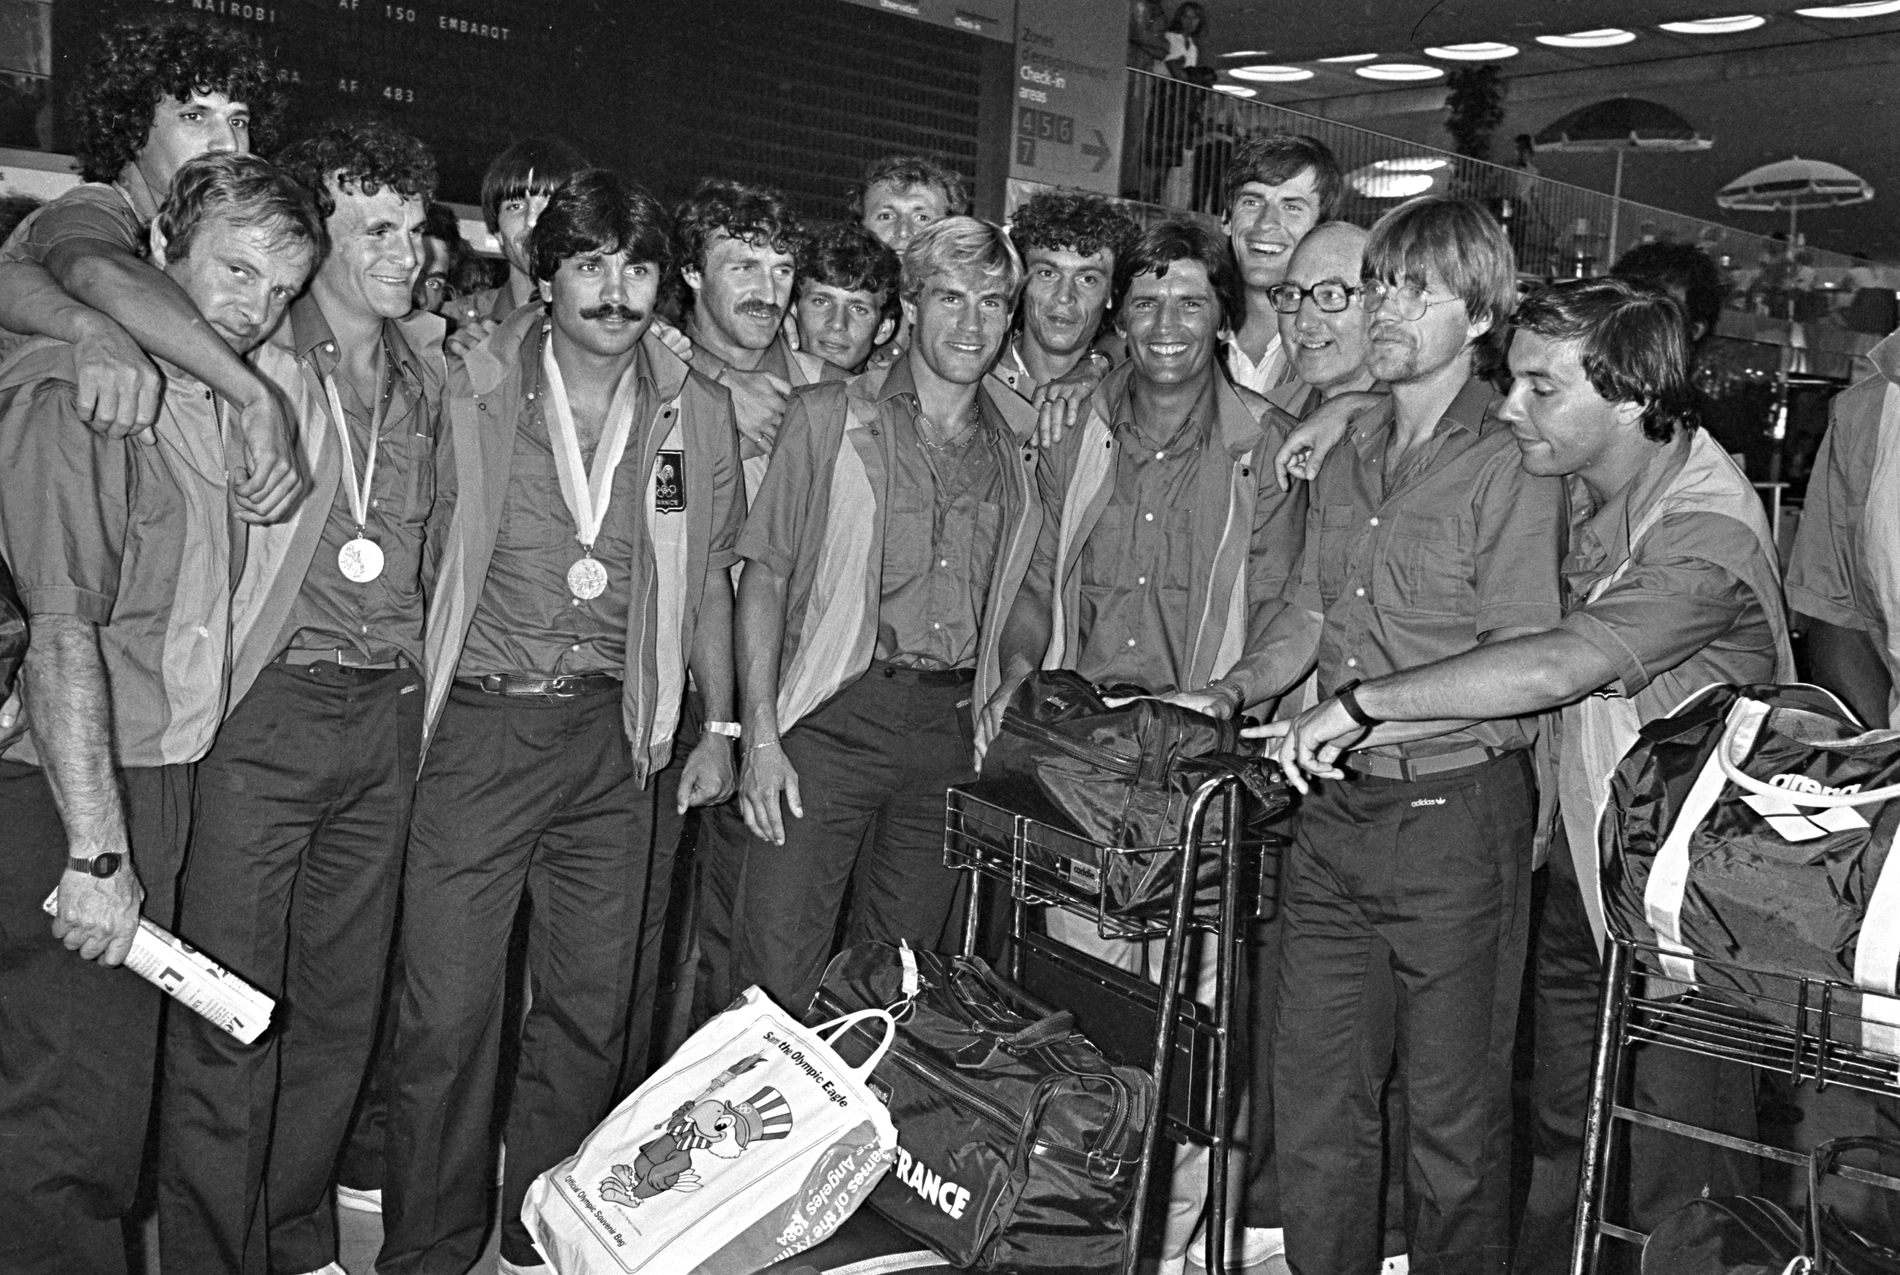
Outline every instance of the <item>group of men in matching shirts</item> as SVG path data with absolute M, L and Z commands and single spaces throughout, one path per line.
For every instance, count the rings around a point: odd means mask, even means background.
M 1 770 L 0 1126 L 8 1269 L 120 1271 L 158 1068 L 158 1212 L 164 1261 L 189 1271 L 335 1272 L 334 1177 L 366 1074 L 381 1093 L 382 1272 L 464 1272 L 482 1253 L 500 1154 L 503 1269 L 536 1269 L 521 1198 L 646 1072 L 675 854 L 687 810 L 699 807 L 699 1015 L 753 983 L 800 1010 L 842 937 L 955 946 L 964 883 L 941 862 L 943 790 L 972 780 L 1014 688 L 1035 668 L 1063 668 L 1252 726 L 1307 796 L 1283 869 L 1282 911 L 1255 945 L 1248 1191 L 1230 1259 L 1318 1272 L 1542 1270 L 1567 1250 L 1601 923 L 1593 830 L 1611 767 L 1637 728 L 1701 684 L 1792 678 L 1773 549 L 1753 490 L 1694 421 L 1688 322 L 1669 295 L 1611 279 L 1519 293 L 1509 242 L 1483 210 L 1448 199 L 1407 202 L 1368 231 L 1334 220 L 1342 176 L 1323 144 L 1281 135 L 1236 150 L 1223 235 L 1186 220 L 1141 227 L 1106 199 L 1045 192 L 1001 228 L 968 216 L 960 179 L 903 156 L 870 170 L 854 222 L 813 236 L 771 190 L 709 180 L 675 212 L 548 138 L 517 144 L 491 168 L 482 201 L 511 273 L 440 320 L 410 308 L 435 166 L 424 144 L 381 123 L 334 122 L 262 161 L 279 83 L 242 39 L 184 22 L 124 26 L 90 93 L 85 184 L 22 225 L 0 255 L 0 537 L 35 630 Z M 116 966 L 142 913 L 276 998 L 277 1023 L 254 1047 L 175 1007 Z M 1530 920 L 1530 874 L 1548 846 L 1552 884 L 1538 950 L 1540 1102 L 1531 1208 L 1517 1243 L 1509 1232 L 1510 1062 Z M 1184 1265 L 1201 1197 L 1178 1186 L 1163 1261 Z M 526 1007 L 510 1004 L 509 936 L 526 909 Z M 1052 933 L 1134 969 L 1142 955 L 1049 918 Z M 1722 1088 L 1713 1063 L 1677 1090 Z

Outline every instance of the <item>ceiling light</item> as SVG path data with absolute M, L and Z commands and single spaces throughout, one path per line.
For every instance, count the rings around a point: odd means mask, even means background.
M 1661 23 L 1661 29 L 1677 34 L 1700 35 L 1730 34 L 1754 29 L 1763 25 L 1767 19 L 1761 15 L 1742 14 L 1698 20 Z
M 1552 47 L 1578 49 L 1606 48 L 1631 42 L 1637 38 L 1634 32 L 1620 29 L 1607 28 L 1560 35 L 1542 35 L 1535 37 L 1537 42 Z
M 1450 161 L 1443 158 L 1420 156 L 1410 156 L 1375 161 L 1372 167 L 1385 172 L 1402 173 L 1429 173 L 1449 167 Z
M 1335 56 L 1319 59 L 1322 63 L 1337 64 L 1354 63 L 1374 60 L 1381 55 L 1374 53 L 1363 53 L 1359 54 Z
M 1214 90 L 1237 98 L 1252 98 L 1257 96 L 1257 90 L 1252 88 L 1239 85 L 1217 84 L 1212 86 Z
M 1378 63 L 1355 68 L 1354 74 L 1371 80 L 1404 82 L 1428 80 L 1440 77 L 1445 73 L 1441 68 L 1415 63 Z
M 1301 81 L 1312 78 L 1315 73 L 1309 69 L 1287 66 L 1258 65 L 1230 69 L 1227 74 L 1236 79 L 1274 83 L 1288 83 Z
M 1900 12 L 1900 0 L 1865 0 L 1865 2 L 1844 4 L 1813 8 L 1797 9 L 1796 13 L 1801 16 L 1824 19 L 1854 19 L 1879 16 Z
M 1437 47 L 1431 47 L 1424 50 L 1427 55 L 1440 59 L 1462 61 L 1484 61 L 1505 59 L 1517 55 L 1520 51 L 1516 46 L 1500 43 L 1468 43 Z
M 1270 50 L 1241 50 L 1222 54 L 1221 56 L 1227 58 L 1256 57 L 1263 57 L 1272 55 Z

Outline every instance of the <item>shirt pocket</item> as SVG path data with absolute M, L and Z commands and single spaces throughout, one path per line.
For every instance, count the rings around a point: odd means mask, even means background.
M 976 501 L 968 516 L 963 549 L 966 553 L 973 585 L 979 590 L 986 588 L 994 569 L 999 545 L 1002 520 L 1002 509 L 999 503 L 988 501 Z
M 1321 595 L 1329 600 L 1343 593 L 1349 575 L 1352 544 L 1366 522 L 1355 505 L 1348 504 L 1329 504 L 1321 507 L 1318 549 L 1319 582 Z
M 1375 581 L 1375 599 L 1378 603 L 1417 613 L 1444 615 L 1474 615 L 1475 593 L 1472 581 L 1471 549 L 1462 520 L 1456 516 L 1404 511 L 1393 514 L 1393 525 Z
M 1134 514 L 1132 506 L 1110 504 L 1103 508 L 1081 551 L 1078 566 L 1082 586 L 1093 589 L 1104 589 L 1132 583 L 1138 572 L 1131 569 L 1134 548 L 1131 530 Z
M 927 571 L 932 550 L 934 507 L 928 499 L 910 495 L 892 497 L 886 521 L 883 552 L 884 579 L 893 583 L 916 579 Z

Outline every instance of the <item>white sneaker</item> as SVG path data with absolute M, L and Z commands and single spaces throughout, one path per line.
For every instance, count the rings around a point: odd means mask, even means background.
M 1284 1256 L 1285 1238 L 1283 1228 L 1244 1228 L 1227 1245 L 1225 1266 L 1229 1275 L 1248 1275 L 1274 1258 Z M 1197 1233 L 1184 1259 L 1186 1272 L 1190 1275 L 1202 1275 L 1205 1271 L 1205 1231 Z
M 380 1215 L 383 1211 L 382 1188 L 362 1189 L 338 1184 L 335 1189 L 337 1207 L 353 1211 Z
M 552 1275 L 551 1267 L 544 1263 L 524 1264 L 515 1264 L 503 1257 L 498 1257 L 498 1275 Z
M 1409 1254 L 1400 1254 L 1385 1259 L 1381 1269 L 1381 1275 L 1409 1275 Z

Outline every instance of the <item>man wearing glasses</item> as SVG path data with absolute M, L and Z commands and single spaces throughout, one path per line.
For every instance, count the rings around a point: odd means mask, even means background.
M 1265 398 L 1297 419 L 1304 419 L 1313 409 L 1345 392 L 1370 390 L 1376 381 L 1367 365 L 1372 315 L 1360 300 L 1365 291 L 1360 278 L 1368 232 L 1350 222 L 1328 222 L 1311 231 L 1294 251 L 1284 282 L 1267 289 L 1267 297 L 1276 314 L 1281 345 L 1288 352 L 1294 378 L 1266 392 Z
M 1406 1162 L 1409 1254 L 1427 1270 L 1499 1270 L 1509 1257 L 1510 1062 L 1526 939 L 1536 799 L 1529 756 L 1534 720 L 1503 718 L 1380 725 L 1355 754 L 1353 778 L 1320 784 L 1304 804 L 1297 838 L 1283 868 L 1279 1000 L 1273 1036 L 1276 1146 L 1289 1264 L 1306 1275 L 1367 1271 L 1378 1267 L 1381 1122 L 1377 1093 L 1363 1081 L 1363 1059 L 1398 1042 L 1398 1081 L 1410 1102 Z M 1278 690 L 1296 685 L 1316 660 L 1322 693 L 1348 696 L 1354 684 L 1557 624 L 1564 496 L 1559 480 L 1526 474 L 1490 387 L 1473 375 L 1473 353 L 1513 308 L 1515 273 L 1510 244 L 1488 214 L 1466 202 L 1421 198 L 1382 217 L 1368 240 L 1360 299 L 1371 316 L 1368 371 L 1392 388 L 1386 404 L 1360 417 L 1312 481 L 1304 553 L 1270 637 Z

